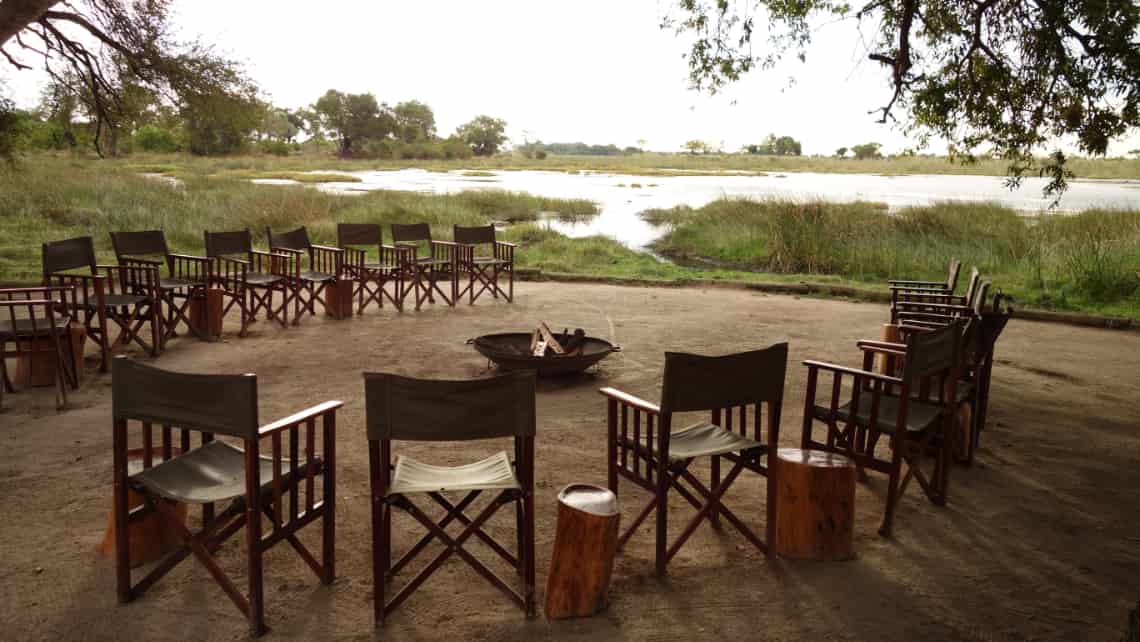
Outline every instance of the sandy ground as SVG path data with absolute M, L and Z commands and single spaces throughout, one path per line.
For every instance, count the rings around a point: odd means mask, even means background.
M 452 560 L 394 615 L 380 637 L 393 640 L 619 639 L 832 640 L 1117 640 L 1140 593 L 1140 519 L 1134 490 L 1140 486 L 1140 335 L 1014 320 L 999 344 L 989 425 L 975 467 L 955 470 L 948 507 L 934 507 L 912 486 L 899 509 L 894 539 L 878 537 L 885 481 L 877 476 L 857 489 L 856 560 L 836 563 L 768 562 L 730 529 L 718 532 L 704 525 L 671 565 L 667 581 L 652 578 L 652 534 L 645 526 L 616 561 L 609 610 L 593 618 L 564 622 L 529 621 L 457 558 Z M 877 337 L 887 312 L 883 306 L 725 290 L 651 289 L 575 284 L 521 284 L 515 305 L 491 302 L 397 314 L 389 309 L 342 322 L 306 318 L 301 328 L 283 330 L 260 323 L 250 337 L 209 344 L 183 339 L 172 342 L 159 365 L 181 371 L 258 373 L 263 421 L 333 397 L 346 400 L 338 421 L 338 580 L 324 588 L 287 546 L 274 549 L 265 563 L 267 616 L 272 638 L 372 638 L 370 536 L 361 370 L 388 370 L 417 376 L 468 377 L 483 374 L 487 364 L 463 341 L 480 333 L 533 327 L 540 318 L 559 328 L 581 326 L 624 347 L 591 376 L 541 385 L 538 402 L 537 477 L 537 540 L 540 605 L 553 537 L 556 494 L 569 481 L 604 483 L 604 403 L 595 390 L 609 384 L 656 400 L 664 349 L 714 354 L 790 341 L 791 351 L 781 442 L 798 443 L 807 357 L 857 365 L 856 338 Z M 50 389 L 7 396 L 0 418 L 0 496 L 7 516 L 0 525 L 0 637 L 7 639 L 239 639 L 246 636 L 246 622 L 199 565 L 189 559 L 137 602 L 116 605 L 112 564 L 92 553 L 106 526 L 111 484 L 110 377 L 90 375 L 68 411 L 56 414 Z M 765 511 L 762 480 L 739 481 L 726 501 L 759 528 Z M 244 586 L 239 536 L 221 550 L 222 565 Z M 477 453 L 437 447 L 407 449 L 430 461 L 452 463 Z M 647 499 L 627 484 L 619 496 L 627 520 Z M 396 520 L 397 551 L 420 536 L 409 517 Z M 692 511 L 678 502 L 670 514 L 677 529 Z M 513 516 L 503 511 L 492 531 L 507 536 Z M 319 528 L 302 538 L 319 547 Z

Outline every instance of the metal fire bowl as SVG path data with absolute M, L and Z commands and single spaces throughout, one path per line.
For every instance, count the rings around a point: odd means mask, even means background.
M 497 365 L 501 370 L 535 370 L 539 376 L 554 376 L 578 373 L 597 363 L 614 352 L 619 352 L 622 348 L 602 339 L 587 336 L 581 347 L 580 354 L 565 356 L 548 356 L 536 357 L 528 353 L 532 337 L 532 333 L 498 333 L 479 336 L 467 341 L 481 354 Z

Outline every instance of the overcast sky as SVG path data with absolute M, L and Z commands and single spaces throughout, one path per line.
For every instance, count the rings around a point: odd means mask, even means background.
M 243 63 L 274 104 L 291 108 L 309 104 L 331 87 L 345 92 L 370 92 L 390 104 L 414 98 L 428 103 L 435 111 L 439 132 L 444 135 L 479 113 L 506 119 L 510 137 L 520 143 L 525 133 L 547 142 L 614 143 L 623 147 L 644 139 L 651 150 L 676 151 L 687 139 L 700 139 L 735 150 L 770 133 L 791 135 L 803 143 L 804 154 L 832 154 L 837 147 L 877 140 L 893 153 L 912 145 L 900 131 L 875 123 L 869 112 L 889 99 L 887 77 L 876 63 L 867 62 L 856 23 L 848 21 L 818 27 L 805 64 L 791 58 L 773 70 L 753 72 L 714 98 L 687 89 L 686 43 L 659 25 L 668 0 L 491 1 L 487 2 L 423 0 L 399 2 L 248 0 L 182 0 L 176 3 L 176 24 L 188 35 L 196 35 Z M 4 70 L 3 77 L 21 105 L 34 104 L 42 74 Z M 1140 132 L 1110 147 L 1110 155 L 1140 146 Z M 930 151 L 945 152 L 939 143 Z

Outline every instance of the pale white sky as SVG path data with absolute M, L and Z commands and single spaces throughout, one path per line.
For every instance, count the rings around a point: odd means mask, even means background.
M 753 72 L 714 98 L 687 89 L 686 43 L 658 25 L 669 0 L 581 0 L 571 3 L 539 0 L 375 2 L 328 0 L 319 3 L 278 0 L 181 0 L 176 3 L 176 22 L 187 35 L 195 34 L 247 65 L 250 74 L 277 105 L 293 108 L 309 104 L 328 89 L 371 93 L 390 104 L 414 98 L 428 103 L 434 111 L 442 135 L 481 113 L 507 120 L 509 136 L 520 143 L 524 133 L 547 142 L 614 143 L 622 147 L 646 140 L 650 149 L 676 152 L 684 141 L 697 138 L 735 150 L 772 132 L 801 140 L 805 154 L 831 154 L 837 147 L 877 140 L 891 153 L 912 145 L 899 130 L 877 124 L 868 112 L 888 99 L 887 77 L 875 63 L 868 62 L 854 21 L 820 26 L 804 64 L 791 57 L 774 70 Z M 1 75 L 22 105 L 34 103 L 43 74 L 12 71 L 1 65 Z M 1110 156 L 1140 146 L 1140 131 L 1110 147 Z M 943 144 L 930 149 L 942 154 Z

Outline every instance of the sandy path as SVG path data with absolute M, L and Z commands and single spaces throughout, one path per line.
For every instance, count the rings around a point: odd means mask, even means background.
M 857 489 L 856 560 L 844 563 L 767 562 L 732 532 L 702 528 L 676 558 L 664 583 L 651 578 L 652 536 L 647 529 L 632 540 L 615 567 L 610 610 L 594 619 L 560 623 L 528 622 L 462 562 L 452 560 L 393 616 L 382 637 L 395 640 L 464 639 L 779 639 L 892 640 L 1117 639 L 1140 592 L 1140 518 L 1134 494 L 1140 480 L 1140 335 L 1014 320 L 1000 342 L 988 428 L 974 469 L 955 469 L 949 506 L 939 510 L 911 488 L 899 509 L 894 540 L 877 537 L 885 481 L 879 476 Z M 347 401 L 338 423 L 338 581 L 324 589 L 290 549 L 277 547 L 266 561 L 267 616 L 273 638 L 372 637 L 369 527 L 361 370 L 391 370 L 411 375 L 463 377 L 481 374 L 487 365 L 463 340 L 484 332 L 531 328 L 540 317 L 557 326 L 584 327 L 624 346 L 592 377 L 541 385 L 537 449 L 539 586 L 545 585 L 557 491 L 569 481 L 604 483 L 604 404 L 595 389 L 608 384 L 656 399 L 664 348 L 714 354 L 790 340 L 791 353 L 781 441 L 798 443 L 806 357 L 858 364 L 855 339 L 877 336 L 887 311 L 881 306 L 723 290 L 655 289 L 569 284 L 521 284 L 516 305 L 487 303 L 395 315 L 390 309 L 342 323 L 308 318 L 300 328 L 284 331 L 260 323 L 251 337 L 210 344 L 176 340 L 158 364 L 178 371 L 257 372 L 264 421 L 332 397 Z M 0 526 L 0 626 L 5 639 L 229 639 L 245 637 L 245 622 L 199 565 L 187 561 L 139 601 L 122 608 L 115 604 L 112 565 L 92 555 L 108 516 L 111 465 L 109 377 L 91 377 L 66 413 L 56 415 L 47 389 L 7 397 L 0 418 L 0 481 L 6 517 Z M 759 525 L 763 510 L 763 483 L 750 480 L 738 483 L 727 502 Z M 222 550 L 223 565 L 242 584 L 242 560 L 237 537 Z M 628 520 L 646 497 L 625 485 L 620 497 Z M 407 517 L 397 519 L 398 550 L 419 535 Z M 433 462 L 456 462 L 468 454 L 411 448 Z M 692 512 L 680 502 L 671 513 L 676 529 Z M 509 533 L 505 514 L 494 530 Z M 304 536 L 316 545 L 319 529 Z

